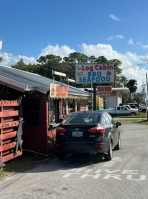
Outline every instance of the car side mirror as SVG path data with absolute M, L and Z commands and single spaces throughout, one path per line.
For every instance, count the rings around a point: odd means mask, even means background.
M 121 126 L 121 122 L 116 122 L 116 127 Z

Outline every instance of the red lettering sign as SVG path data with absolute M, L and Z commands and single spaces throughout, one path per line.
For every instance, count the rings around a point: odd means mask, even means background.
M 50 84 L 50 97 L 53 98 L 67 98 L 68 94 L 68 87 L 64 87 L 59 85 L 54 84 Z
M 112 87 L 110 86 L 98 86 L 97 88 L 97 92 L 111 92 L 112 91 Z

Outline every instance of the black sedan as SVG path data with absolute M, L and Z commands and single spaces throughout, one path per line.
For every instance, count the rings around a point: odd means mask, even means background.
M 112 159 L 112 150 L 114 149 L 119 150 L 121 142 L 120 141 L 120 132 L 118 128 L 118 126 L 122 126 L 121 125 L 120 121 L 115 123 L 111 115 L 104 111 L 90 111 L 86 112 L 74 112 L 72 113 L 57 127 L 56 132 L 56 153 L 58 158 L 61 159 L 65 157 L 65 154 L 70 153 L 96 153 L 103 154 L 104 158 L 108 161 Z

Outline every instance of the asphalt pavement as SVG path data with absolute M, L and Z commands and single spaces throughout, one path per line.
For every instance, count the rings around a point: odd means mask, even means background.
M 49 159 L 32 169 L 13 175 L 9 176 L 4 179 L 0 180 L 0 199 L 39 199 L 111 199 L 148 199 L 148 125 L 143 125 L 128 123 L 123 123 L 120 128 L 121 136 L 121 149 L 113 152 L 113 159 L 110 161 L 106 161 L 97 154 L 92 156 L 87 154 L 83 155 L 69 155 L 63 160 L 59 160 L 55 157 Z

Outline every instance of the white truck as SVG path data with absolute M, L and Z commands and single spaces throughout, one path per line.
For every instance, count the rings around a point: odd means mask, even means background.
M 129 109 L 125 106 L 116 106 L 115 108 L 103 109 L 105 111 L 111 114 L 112 115 L 134 115 L 138 114 L 138 110 L 136 109 Z
M 146 112 L 146 108 L 147 110 L 148 112 L 148 107 L 144 106 L 146 105 L 140 104 L 139 105 L 139 110 L 142 112 Z

